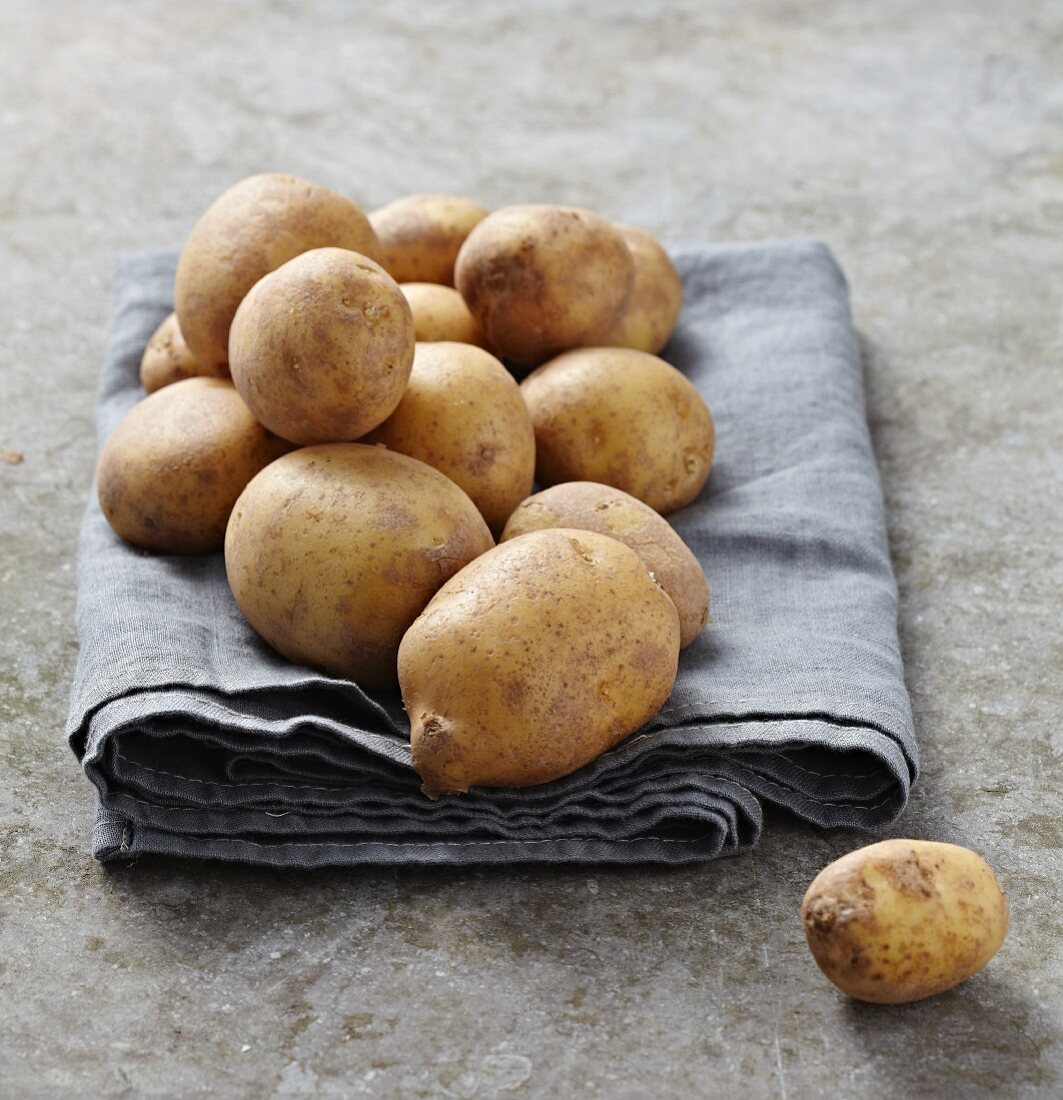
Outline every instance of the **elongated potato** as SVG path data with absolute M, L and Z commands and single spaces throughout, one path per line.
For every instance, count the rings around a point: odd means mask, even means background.
M 325 187 L 291 175 L 269 173 L 250 177 L 229 188 L 211 204 L 192 230 L 179 259 L 175 281 L 175 309 L 184 338 L 195 357 L 214 374 L 227 375 L 229 328 L 240 302 L 259 279 L 305 251 L 329 246 L 350 249 L 377 260 L 379 249 L 375 234 L 357 203 Z
M 506 207 L 486 217 L 470 234 L 459 253 L 455 271 L 456 284 L 490 346 L 499 355 L 523 366 L 534 365 L 569 348 L 598 344 L 612 326 L 631 291 L 634 274 L 634 259 L 622 236 L 609 222 L 588 210 L 564 206 L 526 205 Z
M 462 297 L 454 288 L 431 283 L 414 282 L 400 284 L 400 289 L 410 305 L 413 317 L 417 342 L 431 342 L 452 341 L 484 347 L 485 343 L 483 336 Z
M 634 280 L 631 294 L 613 326 L 601 341 L 603 346 L 629 347 L 657 355 L 668 341 L 675 327 L 683 303 L 683 286 L 679 274 L 666 251 L 651 234 L 632 226 L 616 224 L 615 228 L 619 231 L 631 251 L 634 263 Z
M 202 365 L 192 354 L 182 336 L 175 313 L 171 313 L 164 319 L 150 339 L 142 357 L 140 369 L 140 380 L 145 390 L 149 393 L 190 377 L 210 376 L 214 373 Z
M 403 634 L 441 585 L 467 563 L 493 546 L 491 535 L 472 502 L 458 486 L 428 465 L 382 448 L 352 443 L 301 448 L 274 463 L 252 480 L 235 505 L 225 538 L 226 569 L 234 598 L 251 625 L 274 648 L 291 660 L 350 678 L 365 688 L 382 689 L 396 686 L 396 652 Z
M 382 443 L 391 449 L 418 459 L 443 472 L 468 494 L 493 532 L 499 532 L 515 506 L 531 492 L 535 465 L 534 429 L 518 385 L 500 361 L 484 350 L 461 342 L 417 343 L 410 383 L 398 406 L 385 423 L 364 438 L 365 443 Z
M 689 645 L 709 621 L 709 590 L 705 575 L 696 557 L 668 522 L 651 508 L 623 491 L 602 484 L 587 482 L 567 482 L 545 490 L 526 499 L 509 516 L 500 540 L 504 542 L 532 531 L 558 527 L 594 531 L 617 539 L 636 551 L 651 574 L 674 602 L 680 617 L 682 647 Z
M 233 321 L 230 339 L 232 381 L 258 419 L 276 433 L 299 444 L 352 441 L 382 423 L 395 409 L 407 385 L 414 354 L 414 325 L 409 305 L 394 280 L 375 262 L 357 253 L 336 247 L 306 251 L 260 280 L 242 302 Z
M 699 494 L 709 475 L 715 444 L 714 424 L 708 408 L 693 385 L 677 369 L 649 354 L 625 348 L 588 348 L 566 352 L 535 370 L 520 384 L 535 427 L 537 454 L 537 480 L 544 486 L 575 480 L 602 482 L 629 493 L 663 514 L 685 506 Z
M 984 967 L 1003 943 L 1009 924 L 1008 903 L 991 869 L 978 854 L 953 844 L 899 839 L 876 843 L 844 856 L 820 872 L 807 891 L 801 909 L 806 936 L 816 962 L 833 983 L 853 998 L 878 1003 L 901 1003 L 920 999 L 948 990 Z
M 445 194 L 413 194 L 394 201 L 372 212 L 368 218 L 380 243 L 380 263 L 399 282 L 426 282 L 453 286 L 455 261 L 461 247 L 470 232 L 490 212 L 481 205 L 465 197 Z
M 411 723 L 413 763 L 429 796 L 465 791 L 472 785 L 520 787 L 552 781 L 586 764 L 648 721 L 669 696 L 676 676 L 679 647 L 679 620 L 675 607 L 631 548 L 595 532 L 554 529 L 534 532 L 509 541 L 477 559 L 444 585 L 404 637 L 399 651 L 399 680 Z
M 131 544 L 159 553 L 192 554 L 215 552 L 222 548 L 227 521 L 236 499 L 256 473 L 292 447 L 259 424 L 229 381 L 215 378 L 189 378 L 165 387 L 134 406 L 119 424 L 102 449 L 97 472 L 97 492 L 102 511 L 116 533 Z

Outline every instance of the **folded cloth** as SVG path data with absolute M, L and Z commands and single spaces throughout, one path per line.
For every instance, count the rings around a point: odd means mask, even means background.
M 896 589 L 888 555 L 881 493 L 865 417 L 860 356 L 850 320 L 846 282 L 826 245 L 803 241 L 777 244 L 681 248 L 675 254 L 687 300 L 667 356 L 698 388 L 715 414 L 718 436 L 712 478 L 696 502 L 670 518 L 703 564 L 712 590 L 712 624 L 683 654 L 670 702 L 646 727 L 574 775 L 542 786 L 513 791 L 483 789 L 433 802 L 422 795 L 410 762 L 408 724 L 397 694 L 365 692 L 352 683 L 286 661 L 255 636 L 229 595 L 222 556 L 153 556 L 126 545 L 109 530 L 93 494 L 81 531 L 78 574 L 78 658 L 67 734 L 99 796 L 92 852 L 101 861 L 158 852 L 293 867 L 371 863 L 460 864 L 512 861 L 678 863 L 735 854 L 756 844 L 765 799 L 821 826 L 881 829 L 901 813 L 918 764 L 896 630 Z M 100 442 L 141 395 L 138 362 L 151 332 L 171 308 L 175 256 L 168 253 L 135 256 L 119 264 L 116 282 L 117 308 L 98 405 Z

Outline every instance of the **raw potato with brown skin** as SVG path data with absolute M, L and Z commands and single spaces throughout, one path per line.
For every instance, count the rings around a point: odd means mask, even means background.
M 578 480 L 601 482 L 631 494 L 662 514 L 685 506 L 699 494 L 709 476 L 715 443 L 714 425 L 708 408 L 691 382 L 665 361 L 634 349 L 592 348 L 569 351 L 535 370 L 520 384 L 535 427 L 537 454 L 537 480 L 544 486 Z
M 491 535 L 472 502 L 452 481 L 427 465 L 377 446 L 334 444 L 300 449 L 275 462 L 250 482 L 234 507 L 225 540 L 225 564 L 234 599 L 254 629 L 287 659 L 348 678 L 371 690 L 396 686 L 396 655 L 401 637 L 441 585 L 466 564 L 493 546 Z
M 646 723 L 667 700 L 675 680 L 679 650 L 679 622 L 675 607 L 631 548 L 595 532 L 555 529 L 531 533 L 506 543 L 477 559 L 444 585 L 401 641 L 398 676 L 411 724 L 412 761 L 429 796 L 466 791 L 471 786 L 521 787 L 549 782 L 582 767 Z
M 498 533 L 517 504 L 531 493 L 535 466 L 535 439 L 531 420 L 517 383 L 502 364 L 487 351 L 464 343 L 417 343 L 413 369 L 406 392 L 391 417 L 363 441 L 382 445 L 425 462 L 448 476 L 469 495 L 494 533 Z
M 631 251 L 634 263 L 634 280 L 631 294 L 613 326 L 600 342 L 604 346 L 628 347 L 654 354 L 659 353 L 674 331 L 683 303 L 683 286 L 679 274 L 666 251 L 652 235 L 636 227 L 614 224 Z
M 460 294 L 453 288 L 430 283 L 415 283 L 399 284 L 412 310 L 417 342 L 453 341 L 484 347 L 486 342 Z
M 588 210 L 566 206 L 524 205 L 505 207 L 484 219 L 470 234 L 457 257 L 456 284 L 494 352 L 522 366 L 535 365 L 569 348 L 599 344 L 613 325 L 631 293 L 635 261 L 621 234 L 602 218 Z
M 471 230 L 490 213 L 486 208 L 465 197 L 445 194 L 414 194 L 399 199 L 370 213 L 369 219 L 380 244 L 380 263 L 399 282 L 426 282 L 453 286 L 455 261 L 461 247 Z
M 511 514 L 501 535 L 500 543 L 539 530 L 558 527 L 593 531 L 615 538 L 633 549 L 676 606 L 680 619 L 682 648 L 689 645 L 701 632 L 709 620 L 709 589 L 703 570 L 694 554 L 668 522 L 651 508 L 623 491 L 599 483 L 569 482 L 545 490 L 523 501 Z
M 324 187 L 289 174 L 262 174 L 242 180 L 218 197 L 195 225 L 181 253 L 175 278 L 175 307 L 183 337 L 197 359 L 213 374 L 227 375 L 229 328 L 240 302 L 259 279 L 306 250 L 330 246 L 348 249 L 376 259 L 379 251 L 375 235 L 360 207 L 350 199 Z
M 953 844 L 899 839 L 880 842 L 851 853 L 829 865 L 812 882 L 802 904 L 801 915 L 811 952 L 826 976 L 845 993 L 859 1000 L 890 1004 L 918 1000 L 948 990 L 983 968 L 1003 943 L 1010 922 L 1007 901 L 991 869 L 978 854 Z
M 182 336 L 175 313 L 170 313 L 158 327 L 146 346 L 141 362 L 139 375 L 142 385 L 149 394 L 166 386 L 190 377 L 212 376 L 213 372 L 204 367 L 192 354 Z
M 232 325 L 230 348 L 233 382 L 258 419 L 276 433 L 299 444 L 348 441 L 360 438 L 392 414 L 406 388 L 414 355 L 414 324 L 410 307 L 395 281 L 375 262 L 350 250 L 330 248 L 307 251 L 258 281 L 241 304 Z
M 97 496 L 106 519 L 120 537 L 144 549 L 169 554 L 214 553 L 222 548 L 227 521 L 237 498 L 254 475 L 292 447 L 257 422 L 229 381 L 212 378 L 191 378 L 169 385 L 136 404 L 119 424 L 103 448 L 97 470 Z

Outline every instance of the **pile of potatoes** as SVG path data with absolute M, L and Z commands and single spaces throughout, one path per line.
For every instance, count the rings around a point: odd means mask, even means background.
M 691 502 L 707 483 L 714 451 L 714 421 L 694 386 L 659 357 L 683 305 L 681 280 L 664 250 L 648 233 L 569 206 L 510 206 L 492 213 L 462 196 L 412 195 L 366 216 L 351 199 L 291 175 L 260 175 L 221 194 L 193 229 L 177 266 L 174 312 L 157 329 L 143 355 L 140 378 L 149 395 L 129 412 L 102 450 L 96 482 L 102 511 L 119 536 L 145 550 L 170 554 L 223 553 L 235 602 L 259 635 L 282 655 L 375 690 L 400 689 L 411 722 L 412 760 L 430 797 L 486 786 L 519 787 L 547 782 L 580 768 L 647 722 L 672 693 L 680 653 L 708 623 L 709 589 L 698 560 L 662 516 Z M 809 947 L 824 973 L 849 996 L 888 1004 L 920 999 L 952 987 L 984 966 L 1006 937 L 1009 908 L 991 869 L 974 853 L 952 845 L 898 839 L 869 846 L 830 864 L 809 887 L 801 912 Z
M 647 722 L 673 690 L 680 652 L 708 622 L 709 590 L 699 562 L 662 515 L 690 503 L 707 483 L 715 447 L 712 416 L 691 382 L 657 355 L 673 331 L 682 303 L 682 284 L 665 251 L 650 235 L 579 208 L 533 204 L 489 210 L 458 196 L 412 195 L 366 215 L 351 199 L 295 176 L 271 174 L 248 178 L 222 194 L 195 225 L 179 258 L 174 309 L 144 350 L 140 379 L 149 395 L 129 412 L 102 450 L 96 483 L 102 511 L 119 536 L 149 552 L 190 554 L 223 551 L 233 597 L 253 628 L 282 655 L 377 691 L 400 687 L 411 722 L 413 761 L 431 797 L 480 785 L 517 787 L 546 782 L 579 768 Z

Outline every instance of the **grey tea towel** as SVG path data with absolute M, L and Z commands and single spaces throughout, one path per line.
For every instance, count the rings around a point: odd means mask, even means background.
M 864 413 L 861 366 L 843 275 L 824 244 L 802 242 L 684 249 L 675 255 L 687 290 L 681 323 L 665 355 L 695 383 L 714 412 L 718 431 L 716 462 L 702 497 L 671 519 L 701 560 L 711 584 L 713 624 L 683 654 L 673 696 L 653 722 L 591 765 L 560 781 L 518 791 L 477 791 L 429 802 L 409 764 L 408 727 L 398 696 L 365 693 L 353 684 L 284 661 L 256 637 L 230 598 L 222 557 L 154 557 L 123 544 L 108 528 L 93 495 L 81 531 L 78 577 L 79 660 L 72 688 L 68 738 L 99 794 L 92 852 L 103 861 L 149 853 L 218 858 L 290 867 L 375 863 L 461 864 L 512 861 L 684 862 L 728 855 L 751 848 L 761 831 L 761 800 L 774 802 L 819 825 L 882 828 L 901 813 L 916 769 L 916 752 L 896 633 L 896 590 L 888 557 L 881 494 Z M 97 412 L 100 442 L 141 394 L 136 373 L 145 342 L 170 307 L 175 256 L 151 253 L 127 260 L 117 269 L 117 309 Z

